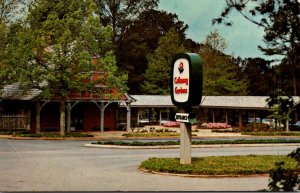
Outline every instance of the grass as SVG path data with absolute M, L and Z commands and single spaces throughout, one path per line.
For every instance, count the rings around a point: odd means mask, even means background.
M 150 158 L 147 160 L 142 162 L 139 168 L 153 172 L 158 172 L 178 174 L 201 175 L 210 175 L 217 176 L 215 175 L 238 176 L 244 175 L 267 174 L 271 169 L 275 168 L 275 162 L 282 161 L 286 162 L 285 168 L 290 169 L 295 168 L 297 163 L 295 160 L 282 155 L 250 155 L 248 156 L 222 156 L 214 157 L 192 158 L 192 164 L 184 165 L 180 164 L 179 158 Z
M 258 139 L 254 140 L 226 140 L 206 141 L 192 141 L 192 145 L 201 145 L 220 144 L 262 144 L 281 143 L 300 143 L 300 139 L 293 139 L 289 140 L 283 139 Z M 130 142 L 120 141 L 99 141 L 97 142 L 93 142 L 92 144 L 108 145 L 112 145 L 131 146 L 155 146 L 174 145 L 178 145 L 181 143 L 178 141 L 173 141 L 153 142 L 144 142 L 134 141 Z
M 46 133 L 34 134 L 30 133 L 32 134 L 25 133 L 27 134 L 16 134 L 16 136 L 25 137 L 34 137 L 51 138 L 62 138 L 59 133 Z M 94 136 L 90 134 L 78 133 L 68 133 L 63 137 L 92 137 Z
M 261 136 L 300 136 L 300 132 L 243 132 L 240 134 L 245 135 Z

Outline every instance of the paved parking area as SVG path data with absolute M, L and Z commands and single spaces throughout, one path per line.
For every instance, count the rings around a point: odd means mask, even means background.
M 126 191 L 253 191 L 267 188 L 268 178 L 264 177 L 226 178 L 191 178 L 151 174 L 142 172 L 138 170 L 139 164 L 150 157 L 179 157 L 179 149 L 140 149 L 142 150 L 90 148 L 84 146 L 88 141 L 54 140 L 18 140 L 0 139 L 0 191 L 119 191 L 117 190 Z M 193 149 L 192 156 L 244 155 L 255 154 L 287 154 L 297 148 L 294 146 L 274 147 L 252 147 L 238 148 L 234 147 L 218 148 L 201 148 Z

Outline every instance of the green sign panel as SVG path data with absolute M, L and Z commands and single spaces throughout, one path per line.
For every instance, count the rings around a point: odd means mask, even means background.
M 171 95 L 172 103 L 176 106 L 186 108 L 194 106 L 198 106 L 201 102 L 202 96 L 202 81 L 203 77 L 202 64 L 201 59 L 199 55 L 194 53 L 179 53 L 174 56 L 172 61 L 171 72 Z

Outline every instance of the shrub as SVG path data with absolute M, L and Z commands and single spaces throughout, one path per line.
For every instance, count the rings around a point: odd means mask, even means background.
M 214 129 L 224 129 L 231 128 L 231 125 L 229 125 L 225 123 L 208 123 L 207 126 L 207 128 Z

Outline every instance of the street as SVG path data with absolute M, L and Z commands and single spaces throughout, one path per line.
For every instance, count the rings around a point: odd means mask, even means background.
M 141 149 L 137 150 L 125 149 L 89 148 L 83 145 L 92 141 L 50 140 L 18 140 L 0 139 L 0 191 L 225 191 L 252 191 L 266 189 L 268 182 L 268 177 L 217 178 L 191 178 L 145 173 L 138 170 L 139 164 L 150 157 L 179 157 L 179 149 Z M 264 154 L 280 155 L 286 155 L 297 148 L 297 146 L 285 146 L 275 145 L 271 147 L 235 147 L 203 148 L 192 148 L 192 157 L 206 156 Z

